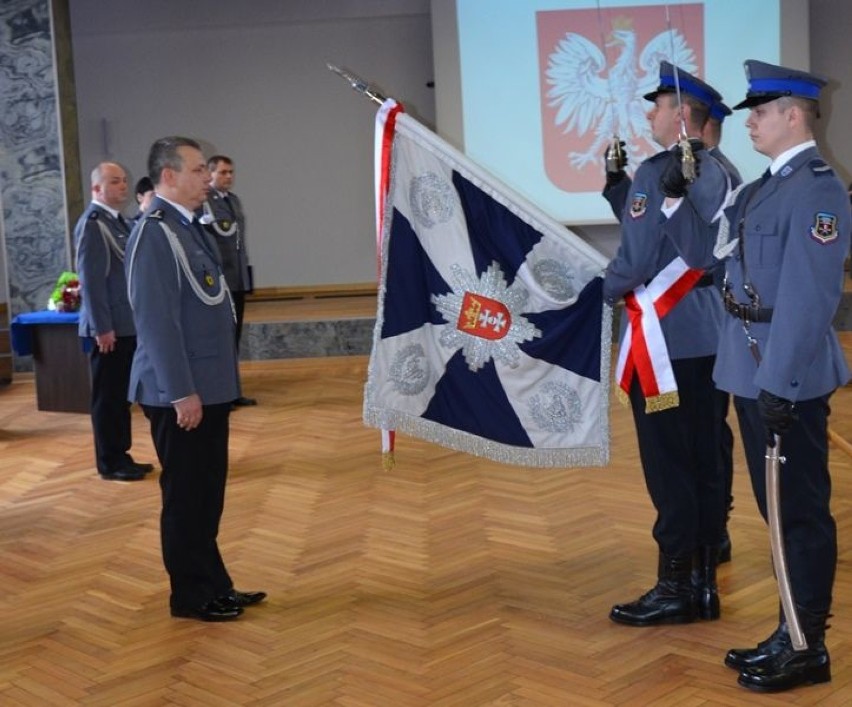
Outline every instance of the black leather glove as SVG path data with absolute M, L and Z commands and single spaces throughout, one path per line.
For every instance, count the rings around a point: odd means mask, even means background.
M 611 187 L 615 186 L 626 178 L 625 168 L 627 164 L 626 145 L 624 141 L 619 141 L 618 145 L 619 147 L 618 151 L 613 150 L 613 146 L 609 145 L 606 149 L 603 156 L 604 158 L 606 181 L 606 186 Z
M 757 401 L 758 411 L 767 433 L 767 446 L 775 447 L 774 435 L 782 435 L 789 431 L 798 416 L 794 409 L 794 403 L 762 389 L 758 394 Z
M 676 145 L 674 149 L 670 151 L 667 162 L 661 176 L 660 185 L 665 197 L 680 198 L 686 196 L 691 181 L 686 178 L 683 173 L 683 151 L 680 145 Z M 699 154 L 705 147 L 700 140 L 692 138 L 689 141 L 695 162 L 695 177 L 700 174 L 700 158 Z

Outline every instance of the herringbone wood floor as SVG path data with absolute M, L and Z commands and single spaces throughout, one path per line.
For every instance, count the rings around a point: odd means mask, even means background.
M 773 630 L 777 599 L 769 563 L 767 534 L 754 506 L 739 452 L 732 522 L 734 560 L 720 571 L 723 611 L 721 621 L 666 628 L 633 629 L 612 624 L 607 617 L 611 604 L 633 598 L 652 585 L 656 553 L 649 532 L 652 514 L 639 469 L 632 425 L 625 409 L 613 404 L 613 464 L 605 469 L 538 470 L 501 466 L 401 436 L 394 472 L 380 470 L 377 433 L 361 425 L 360 410 L 366 358 L 244 363 L 244 388 L 261 403 L 232 417 L 231 474 L 221 537 L 223 553 L 239 588 L 268 590 L 270 599 L 229 625 L 170 619 L 158 541 L 159 498 L 156 477 L 130 484 L 103 482 L 94 475 L 88 417 L 36 411 L 32 380 L 20 375 L 0 396 L 0 705 L 258 705 L 376 707 L 571 705 L 852 705 L 852 461 L 833 447 L 834 507 L 841 539 L 833 626 L 828 635 L 835 677 L 831 683 L 774 696 L 757 696 L 736 686 L 736 674 L 721 664 L 726 648 L 752 644 Z M 852 388 L 834 397 L 833 428 L 852 439 Z M 134 413 L 134 452 L 138 460 L 154 460 L 144 417 Z

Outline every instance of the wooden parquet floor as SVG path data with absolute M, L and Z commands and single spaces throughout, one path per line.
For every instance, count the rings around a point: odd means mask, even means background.
M 377 431 L 363 427 L 360 417 L 365 357 L 244 363 L 243 387 L 261 403 L 232 416 L 231 473 L 221 536 L 223 554 L 239 589 L 266 589 L 271 597 L 235 623 L 209 624 L 170 618 L 158 536 L 159 492 L 155 477 L 136 483 L 103 482 L 94 473 L 88 417 L 36 411 L 32 379 L 20 375 L 0 396 L 0 705 L 9 705 L 391 707 L 686 705 L 852 705 L 852 459 L 833 447 L 834 508 L 841 538 L 834 616 L 828 636 L 834 681 L 778 695 L 759 696 L 742 689 L 721 661 L 728 647 L 751 645 L 774 629 L 777 603 L 765 529 L 755 509 L 739 449 L 732 521 L 734 560 L 720 570 L 723 616 L 720 621 L 664 628 L 632 629 L 608 621 L 611 604 L 633 599 L 653 584 L 657 555 L 649 532 L 653 514 L 639 469 L 632 423 L 625 408 L 613 404 L 613 464 L 605 469 L 536 470 L 499 465 L 400 436 L 396 469 L 381 471 Z M 833 428 L 852 440 L 852 387 L 834 397 Z M 134 454 L 139 461 L 154 460 L 144 416 L 134 412 Z

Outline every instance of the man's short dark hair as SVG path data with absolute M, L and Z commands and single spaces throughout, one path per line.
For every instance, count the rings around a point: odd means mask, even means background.
M 189 147 L 202 151 L 199 143 L 189 138 L 177 136 L 171 136 L 158 139 L 150 148 L 148 160 L 148 175 L 154 185 L 159 184 L 164 169 L 169 168 L 179 172 L 182 168 L 182 158 L 178 152 L 179 147 Z
M 225 162 L 226 164 L 233 165 L 233 160 L 227 156 L 218 154 L 210 157 L 207 162 L 207 168 L 211 171 L 215 170 L 220 162 Z
M 135 193 L 137 197 L 141 196 L 150 191 L 154 191 L 154 185 L 151 179 L 147 176 L 142 176 L 137 182 L 135 186 Z

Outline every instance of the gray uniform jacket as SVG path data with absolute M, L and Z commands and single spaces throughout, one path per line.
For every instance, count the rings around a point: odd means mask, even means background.
M 601 195 L 608 201 L 615 217 L 620 223 L 622 220 L 625 202 L 631 192 L 632 182 L 630 176 L 625 176 L 619 182 L 614 185 L 605 185 Z
M 662 228 L 666 218 L 660 211 L 664 198 L 659 185 L 661 175 L 669 157 L 669 153 L 664 151 L 644 161 L 635 173 L 629 199 L 624 208 L 621 242 L 616 255 L 607 267 L 603 288 L 605 300 L 612 304 L 640 285 L 646 284 L 679 255 L 672 242 L 664 236 Z M 693 287 L 660 322 L 671 360 L 713 355 L 716 351 L 722 314 L 720 295 L 715 287 Z M 720 164 L 705 153 L 701 153 L 701 170 L 696 182 L 704 183 L 706 195 L 698 207 L 709 221 L 722 205 L 728 189 L 728 180 Z M 626 326 L 628 317 L 621 316 L 622 333 Z
M 741 184 L 743 180 L 739 171 L 736 167 L 721 150 L 717 145 L 708 150 L 708 153 L 719 162 L 731 178 L 731 185 L 734 189 Z
M 756 340 L 761 357 L 759 366 L 748 346 L 742 320 L 725 313 L 714 374 L 717 387 L 742 397 L 756 399 L 760 388 L 790 400 L 809 400 L 829 393 L 849 380 L 849 370 L 832 324 L 842 294 L 844 260 L 850 248 L 850 204 L 845 188 L 813 147 L 794 157 L 762 186 L 758 180 L 742 189 L 725 213 L 733 239 L 739 234 L 738 224 L 742 221 L 742 238 L 726 261 L 726 276 L 735 302 L 750 304 L 743 286 L 747 279 L 760 297 L 760 307 L 773 309 L 771 322 L 749 324 L 750 333 Z M 695 229 L 703 226 L 685 202 L 667 223 L 667 233 L 688 263 L 698 266 L 714 258 L 702 240 L 683 238 L 689 229 L 675 226 L 689 220 Z M 719 230 L 717 223 L 708 230 Z
M 215 189 L 209 189 L 206 205 L 214 220 L 205 226 L 214 237 L 221 253 L 223 270 L 229 287 L 234 292 L 251 290 L 248 258 L 245 239 L 245 216 L 240 199 L 232 192 L 227 193 L 227 202 Z M 199 216 L 203 215 L 205 208 L 198 212 Z
M 198 223 L 193 226 L 169 203 L 156 197 L 148 214 L 134 228 L 128 245 L 126 263 L 128 288 L 137 328 L 137 346 L 132 365 L 129 389 L 129 401 L 154 406 L 165 407 L 194 393 L 199 395 L 203 405 L 226 403 L 239 397 L 234 315 L 230 295 L 221 276 L 220 258 L 214 241 Z M 174 233 L 177 245 L 173 248 L 164 227 Z
M 605 185 L 602 195 L 609 203 L 615 217 L 621 223 L 626 200 L 631 192 L 632 181 L 630 177 L 625 177 L 615 185 Z M 707 150 L 721 165 L 731 178 L 731 185 L 734 189 L 742 183 L 741 175 L 736 167 L 719 148 L 716 146 Z
M 123 259 L 129 233 L 109 212 L 91 202 L 76 224 L 74 234 L 75 240 L 77 272 L 81 285 L 81 302 L 78 331 L 81 337 L 92 337 L 112 331 L 118 336 L 135 336 L 136 330 L 128 297 Z

